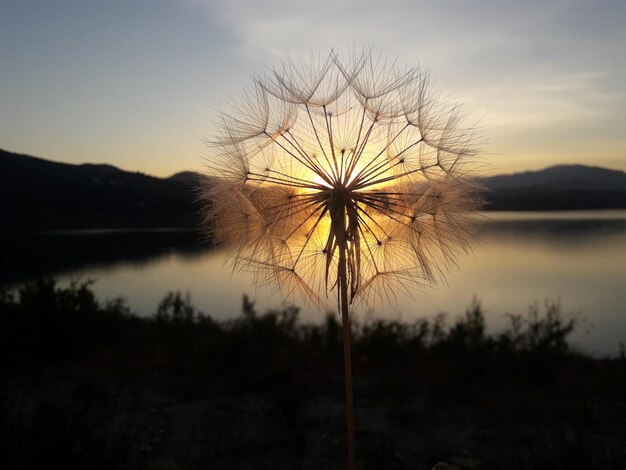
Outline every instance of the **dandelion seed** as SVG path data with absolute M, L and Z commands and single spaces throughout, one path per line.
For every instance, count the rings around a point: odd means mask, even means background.
M 428 75 L 417 68 L 400 68 L 366 52 L 342 61 L 332 50 L 328 56 L 307 62 L 287 60 L 281 66 L 257 77 L 253 88 L 244 93 L 232 112 L 221 112 L 217 138 L 209 142 L 213 154 L 206 161 L 210 175 L 200 193 L 207 206 L 205 220 L 209 235 L 214 241 L 227 247 L 234 268 L 253 271 L 259 283 L 276 286 L 286 295 L 297 293 L 318 304 L 330 296 L 336 298 L 343 321 L 348 413 L 349 469 L 355 466 L 349 319 L 349 305 L 358 302 L 393 302 L 397 292 L 407 293 L 444 279 L 449 269 L 455 266 L 459 255 L 468 249 L 471 238 L 468 228 L 471 214 L 479 204 L 469 168 L 476 154 L 474 131 L 463 127 L 460 107 L 446 105 L 430 88 Z

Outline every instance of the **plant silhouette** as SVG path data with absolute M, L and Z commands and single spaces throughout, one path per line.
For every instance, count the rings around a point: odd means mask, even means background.
M 412 293 L 414 289 L 439 281 L 468 247 L 472 237 L 469 228 L 470 214 L 477 206 L 477 189 L 470 177 L 470 165 L 477 154 L 474 129 L 462 127 L 461 107 L 445 104 L 431 88 L 428 74 L 416 68 L 402 68 L 367 49 L 342 59 L 332 49 L 328 55 L 286 61 L 256 77 L 253 86 L 243 92 L 230 111 L 220 111 L 217 138 L 207 141 L 213 151 L 206 161 L 209 173 L 201 189 L 201 198 L 206 204 L 205 223 L 211 240 L 228 247 L 233 268 L 253 271 L 259 283 L 273 286 L 286 295 L 297 293 L 320 305 L 332 292 L 342 317 L 347 405 L 349 469 L 355 469 L 354 431 L 349 309 L 355 303 L 394 302 L 397 292 Z

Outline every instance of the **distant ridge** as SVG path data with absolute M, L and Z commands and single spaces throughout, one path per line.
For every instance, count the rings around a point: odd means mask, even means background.
M 626 172 L 593 166 L 575 165 L 556 165 L 542 170 L 494 176 L 482 179 L 491 189 L 507 189 L 534 186 L 550 186 L 555 189 L 596 190 L 619 191 L 626 191 Z
M 195 195 L 191 175 L 179 174 L 169 178 L 158 178 L 139 173 L 128 172 L 107 164 L 85 164 L 77 165 L 54 162 L 39 158 L 0 150 L 0 225 L 9 230 L 35 229 L 120 228 L 177 227 L 194 227 L 198 225 L 198 206 L 194 203 Z
M 195 200 L 195 189 L 202 175 L 192 172 L 179 172 L 167 178 L 158 178 L 137 172 L 128 172 L 107 164 L 66 164 L 0 150 L 0 228 L 7 230 L 34 230 L 101 228 L 135 228 L 168 227 L 195 228 L 199 226 L 200 208 Z M 480 182 L 485 186 L 486 210 L 561 210 L 626 208 L 626 175 L 623 171 L 580 165 L 559 165 L 540 170 L 481 178 Z
M 199 173 L 188 171 L 183 171 L 185 172 L 180 172 L 173 175 L 167 178 L 169 180 L 182 182 L 193 186 L 197 184 L 202 177 Z
M 481 179 L 482 184 L 490 191 L 485 195 L 489 202 L 486 208 L 493 210 L 561 210 L 626 208 L 626 173 L 622 171 L 581 165 L 556 165 L 542 170 L 494 176 Z

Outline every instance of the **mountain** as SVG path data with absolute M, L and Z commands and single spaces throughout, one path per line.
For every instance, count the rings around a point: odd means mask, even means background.
M 0 150 L 0 229 L 19 230 L 106 228 L 135 228 L 168 227 L 193 228 L 198 227 L 200 207 L 195 198 L 195 189 L 201 176 L 192 172 L 181 172 L 166 178 L 158 178 L 135 172 L 127 172 L 110 165 L 98 164 L 73 165 Z M 580 165 L 560 165 L 541 170 L 482 178 L 480 181 L 485 188 L 486 210 L 553 210 L 626 208 L 626 172 Z
M 626 173 L 621 171 L 613 170 L 597 167 L 592 167 L 581 165 L 557 165 L 538 171 L 529 171 L 507 175 L 500 175 L 482 179 L 491 189 L 508 189 L 538 186 L 548 186 L 556 190 L 591 190 L 626 191 Z
M 181 173 L 168 178 L 158 178 L 139 173 L 127 172 L 110 165 L 89 164 L 75 165 L 50 161 L 0 150 L 0 224 L 11 229 L 127 228 L 152 227 L 195 227 L 198 223 L 198 207 L 195 201 L 194 189 L 199 175 Z
M 488 202 L 486 208 L 493 210 L 561 210 L 626 208 L 626 173 L 622 171 L 581 165 L 558 165 L 541 170 L 482 178 L 481 183 L 487 189 L 485 196 Z

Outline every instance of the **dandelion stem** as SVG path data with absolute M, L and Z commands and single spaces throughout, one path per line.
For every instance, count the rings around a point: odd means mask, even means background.
M 348 293 L 348 269 L 347 265 L 348 243 L 348 235 L 346 229 L 346 220 L 349 216 L 346 206 L 345 194 L 341 193 L 333 196 L 330 211 L 332 236 L 336 241 L 339 254 L 338 260 L 337 283 L 339 288 L 338 295 L 338 304 L 342 319 L 343 346 L 344 352 L 344 369 L 346 394 L 347 416 L 348 470 L 356 470 L 353 391 L 351 347 L 351 340 Z
M 347 422 L 348 458 L 348 470 L 356 470 L 355 434 L 354 417 L 353 389 L 351 347 L 351 337 L 349 313 L 348 292 L 346 260 L 347 243 L 345 237 L 345 231 L 339 231 L 344 232 L 339 241 L 339 254 L 338 277 L 340 292 L 340 307 L 342 319 L 344 359 L 345 384 L 346 388 Z

